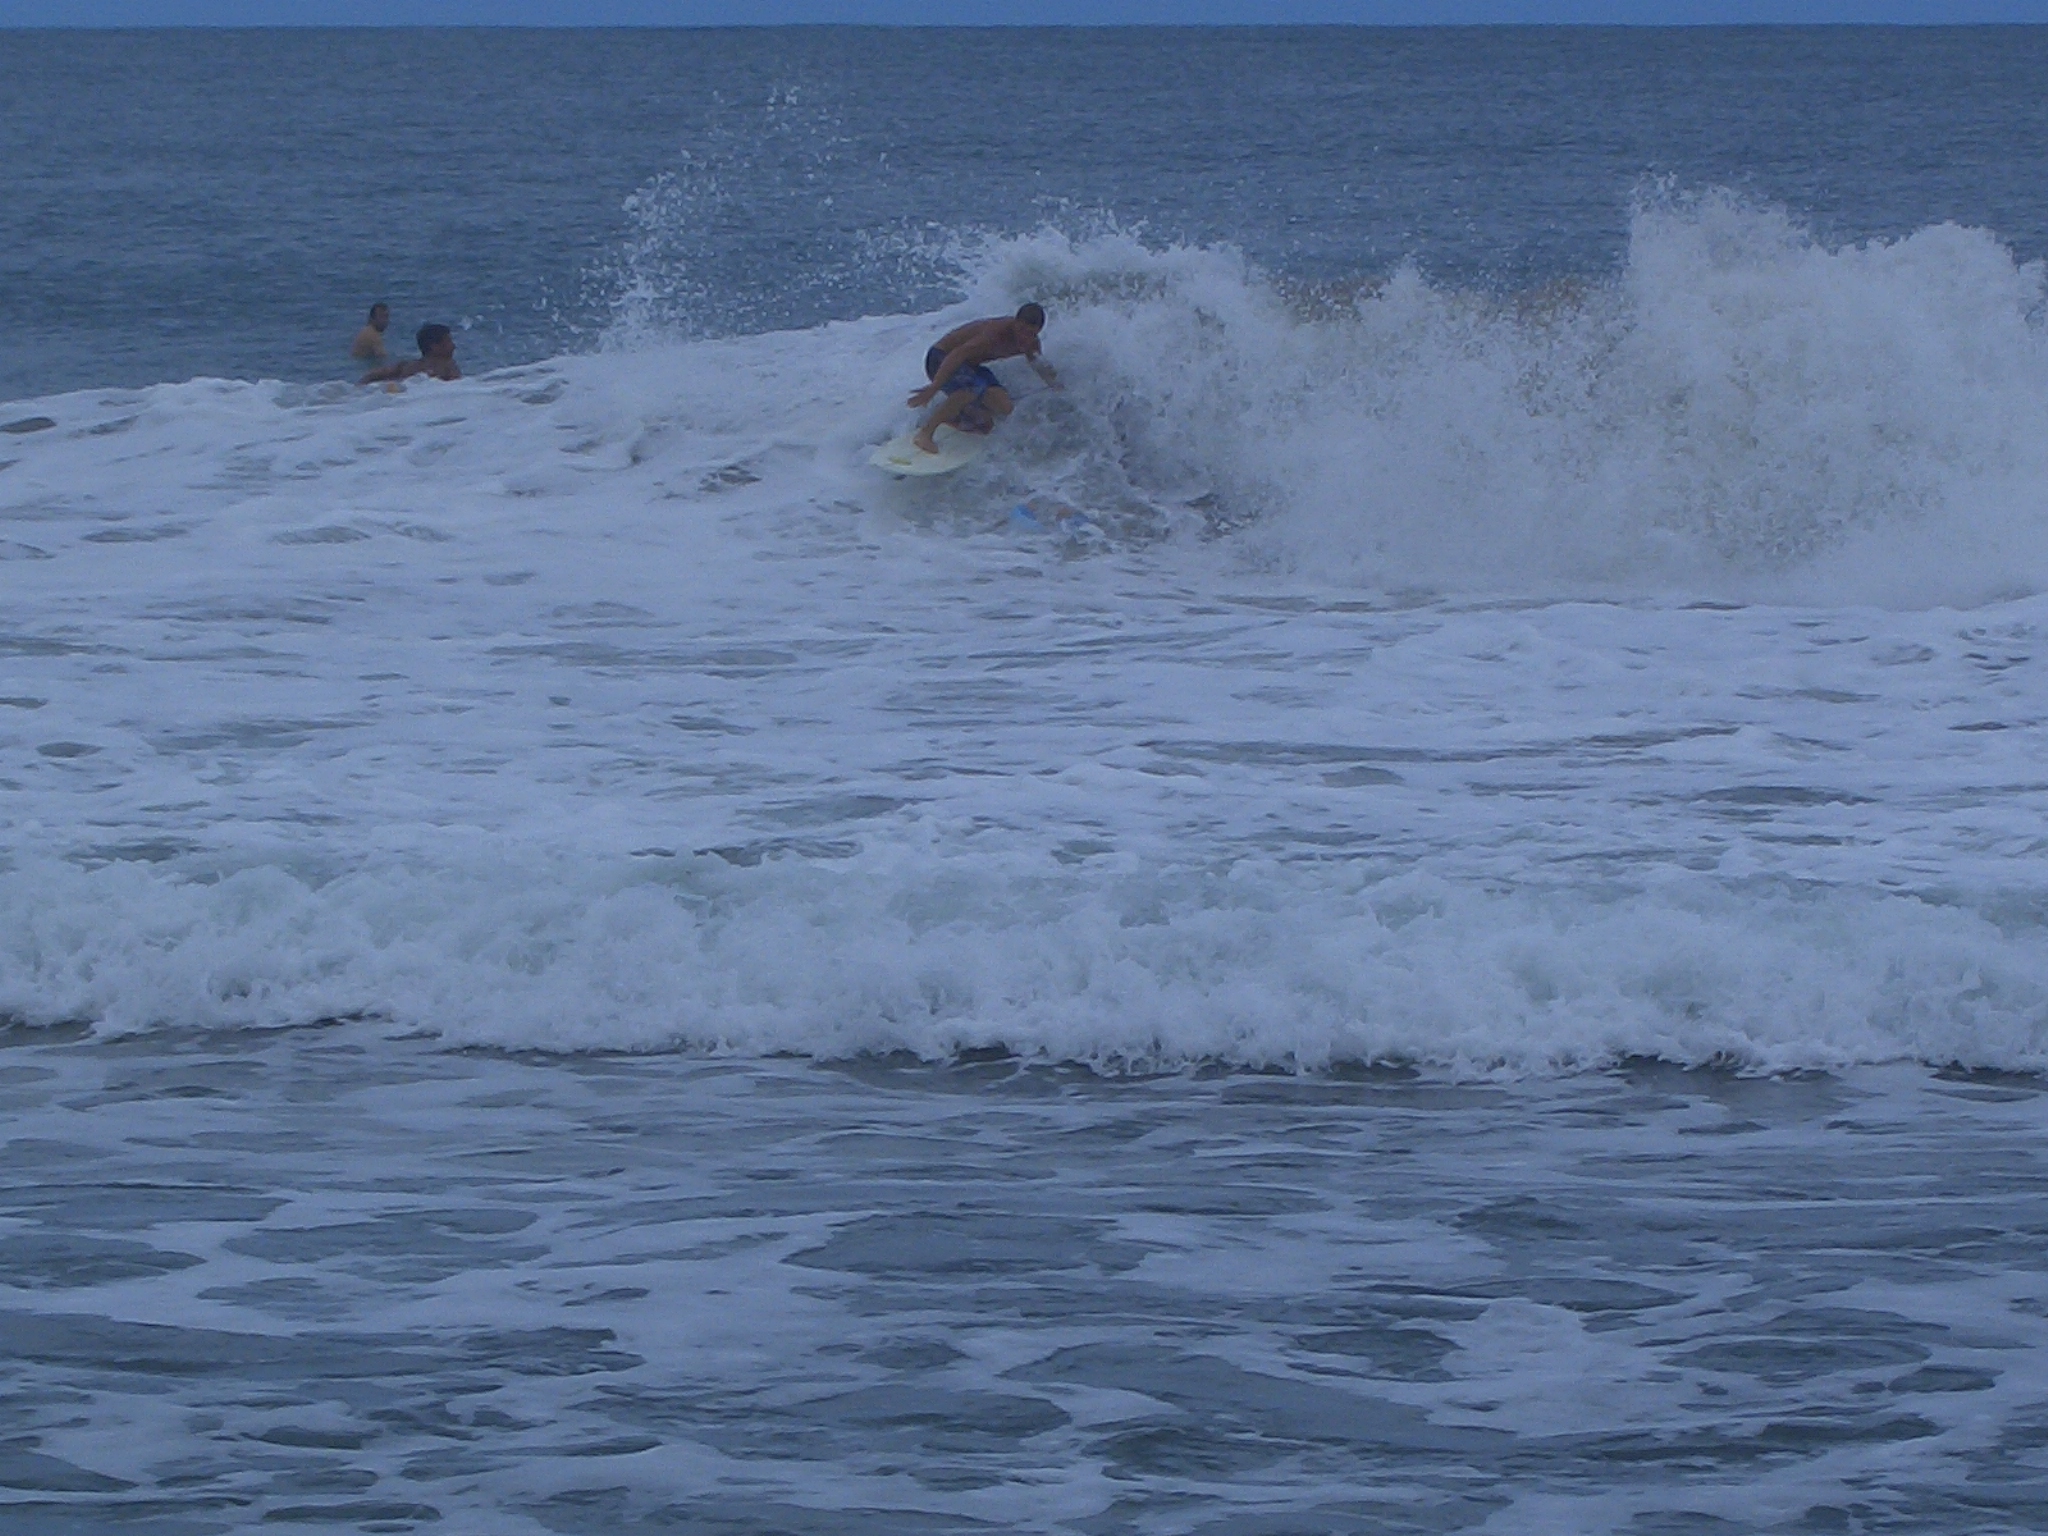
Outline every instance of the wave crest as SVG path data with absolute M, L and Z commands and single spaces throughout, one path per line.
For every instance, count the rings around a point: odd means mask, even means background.
M 1119 496 L 1163 509 L 1194 508 L 1210 531 L 1239 529 L 1250 558 L 1380 585 L 1544 595 L 1710 588 L 1730 595 L 1933 604 L 2023 595 L 2048 579 L 2048 351 L 2043 335 L 2044 274 L 1983 231 L 1942 224 L 1894 241 L 1830 249 L 1785 214 L 1728 196 L 1656 194 L 1636 209 L 1624 268 L 1610 281 L 1499 296 L 1443 290 L 1410 265 L 1353 294 L 1288 290 L 1226 248 L 1153 248 L 1117 231 L 1075 240 L 1056 231 L 987 243 L 972 261 L 970 308 L 987 311 L 1036 297 L 1055 311 L 1047 342 L 1077 385 L 1068 408 L 1044 414 L 1031 437 L 1037 472 L 1080 501 Z
M 2048 967 L 2034 922 L 2001 922 L 1998 905 L 1895 894 L 1750 888 L 1674 871 L 1636 891 L 1495 890 L 1416 869 L 1389 876 L 1353 868 L 1240 861 L 1226 868 L 1050 872 L 1038 861 L 930 857 L 932 849 L 879 847 L 836 863 L 781 856 L 738 868 L 715 856 L 608 861 L 478 847 L 424 864 L 372 863 L 326 881 L 270 865 L 200 882 L 154 865 L 40 866 L 0 877 L 0 1015 L 39 1025 L 85 1019 L 122 1034 L 164 1027 L 281 1027 L 363 1016 L 460 1044 L 553 1051 L 685 1048 L 834 1057 L 906 1050 L 931 1059 L 982 1046 L 1113 1067 L 1214 1063 L 1317 1068 L 1342 1061 L 1411 1063 L 1460 1074 L 1558 1072 L 1638 1056 L 1777 1071 L 1904 1059 L 2024 1071 L 2048 1068 Z

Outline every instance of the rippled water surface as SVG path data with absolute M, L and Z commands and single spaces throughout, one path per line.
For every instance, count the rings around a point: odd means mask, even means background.
M 10 1531 L 220 1532 L 267 1524 L 399 1531 L 1482 1531 L 2032 1531 L 2048 1513 L 2044 1103 L 2038 1082 L 1901 1070 L 1760 1080 L 1641 1064 L 1555 1086 L 1447 1085 L 1388 1070 L 1309 1078 L 1212 1072 L 1117 1080 L 992 1056 L 947 1066 L 449 1055 L 355 1027 L 124 1045 L 15 1037 L 0 1059 L 8 1140 L 0 1269 Z

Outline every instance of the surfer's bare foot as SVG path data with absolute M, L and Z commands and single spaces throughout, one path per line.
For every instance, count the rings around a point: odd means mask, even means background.
M 927 429 L 920 431 L 914 435 L 912 440 L 915 446 L 926 453 L 936 454 L 938 450 L 931 430 Z

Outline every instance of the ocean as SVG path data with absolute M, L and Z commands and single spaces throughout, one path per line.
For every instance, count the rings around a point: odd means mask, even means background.
M 0 32 L 0 1105 L 0 1521 L 10 1533 L 392 1532 L 1690 1535 L 2035 1532 L 2048 1525 L 2048 681 L 2047 29 Z M 1017 412 L 958 474 L 899 482 L 868 465 L 942 331 L 1037 300 L 1060 390 L 1005 362 Z M 358 388 L 348 343 L 378 299 L 399 357 L 423 321 L 454 326 L 464 380 Z

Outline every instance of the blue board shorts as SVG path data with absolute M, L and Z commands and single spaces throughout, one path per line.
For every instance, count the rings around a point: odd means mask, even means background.
M 974 398 L 977 402 L 988 389 L 1002 387 L 1000 381 L 986 365 L 957 368 L 942 387 L 947 396 L 963 390 L 972 390 Z M 935 377 L 947 354 L 935 346 L 928 350 L 925 362 L 928 378 Z

